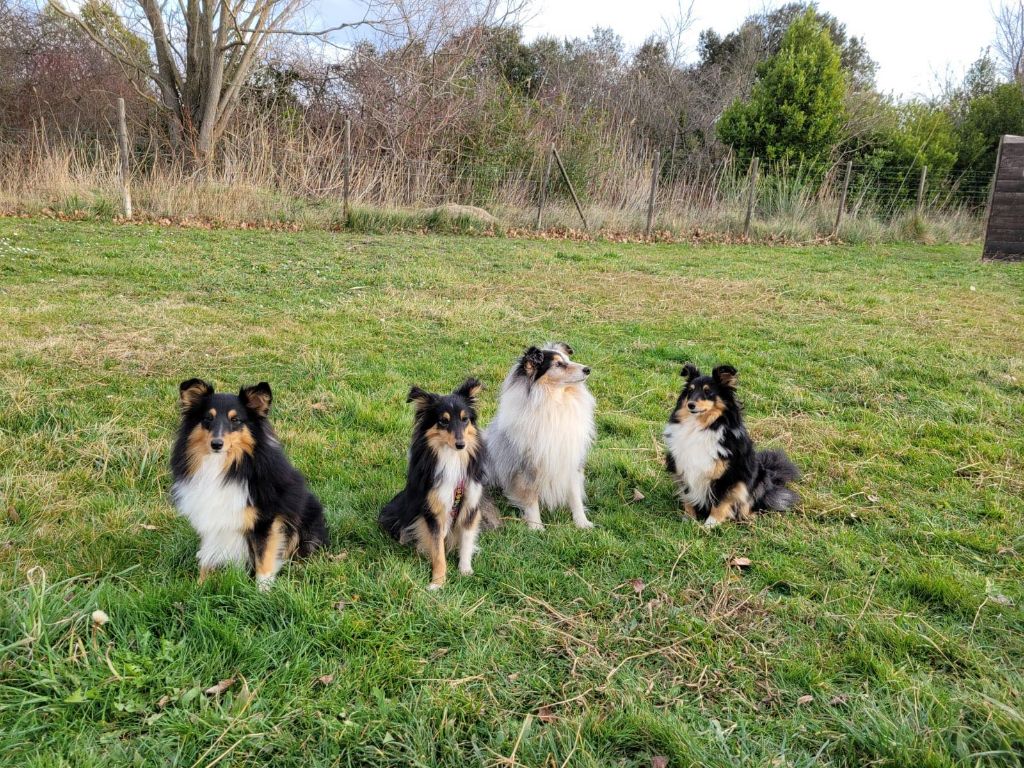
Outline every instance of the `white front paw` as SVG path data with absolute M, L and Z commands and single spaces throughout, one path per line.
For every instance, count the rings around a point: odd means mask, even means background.
M 703 525 L 707 529 L 712 529 L 718 526 L 721 523 L 713 517 L 709 516 L 705 521 Z
M 576 526 L 581 529 L 594 529 L 594 524 L 590 520 L 585 517 L 581 519 L 574 520 Z
M 274 581 L 274 576 L 261 576 L 256 579 L 259 591 L 266 592 L 270 590 Z
M 543 531 L 545 528 L 541 521 L 527 520 L 525 522 L 530 530 L 539 531 Z
M 428 585 L 427 589 L 430 591 L 436 591 L 441 589 L 443 585 L 439 584 L 433 582 Z
M 468 565 L 467 566 L 463 566 L 459 565 L 459 572 L 464 576 L 471 576 L 474 572 L 472 567 Z

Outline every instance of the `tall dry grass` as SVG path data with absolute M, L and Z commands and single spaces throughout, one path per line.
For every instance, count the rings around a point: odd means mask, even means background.
M 156 145 L 136 146 L 130 182 L 137 219 L 196 219 L 225 223 L 285 224 L 303 228 L 423 229 L 439 224 L 429 211 L 446 203 L 484 207 L 498 218 L 498 229 L 526 229 L 534 226 L 545 157 L 515 168 L 476 162 L 453 156 L 401 157 L 370 152 L 368 137 L 354 135 L 350 204 L 361 213 L 346 220 L 343 211 L 345 162 L 343 125 L 314 126 L 301 121 L 283 124 L 257 118 L 242 122 L 223 140 L 216 165 L 199 174 L 160 154 Z M 113 217 L 120 211 L 120 184 L 115 142 L 111 138 L 85 141 L 40 127 L 13 143 L 0 144 L 0 210 L 15 213 L 54 212 L 65 215 Z M 852 191 L 838 237 L 849 242 L 922 241 L 972 241 L 981 235 L 983 206 L 938 190 L 918 216 L 905 195 L 906 179 L 877 178 Z M 654 229 L 675 237 L 741 237 L 751 181 L 745 169 L 728 159 L 713 166 L 660 173 Z M 813 241 L 832 236 L 838 205 L 839 182 L 834 173 L 823 181 L 797 169 L 776 168 L 759 176 L 751 235 L 756 241 Z M 654 157 L 610 136 L 600 164 L 587 167 L 580 190 L 591 232 L 636 233 L 644 230 Z M 582 229 L 582 223 L 554 166 L 544 216 L 545 228 Z M 444 220 L 444 226 L 459 229 L 459 215 Z

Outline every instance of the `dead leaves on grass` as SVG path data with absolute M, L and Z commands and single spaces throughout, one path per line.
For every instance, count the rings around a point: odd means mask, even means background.
M 234 675 L 232 677 L 224 679 L 204 690 L 204 694 L 208 696 L 217 696 L 223 693 L 233 686 L 237 679 Z

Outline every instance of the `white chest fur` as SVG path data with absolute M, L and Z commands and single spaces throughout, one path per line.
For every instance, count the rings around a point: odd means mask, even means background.
M 515 381 L 503 393 L 495 425 L 528 461 L 536 479 L 536 488 L 543 504 L 554 507 L 570 500 L 574 489 L 581 486 L 582 471 L 595 434 L 595 399 L 583 384 L 561 387 L 547 387 L 539 385 L 529 388 Z
M 694 418 L 686 418 L 680 423 L 669 423 L 665 429 L 664 436 L 665 444 L 672 456 L 676 467 L 677 479 L 680 483 L 680 493 L 684 501 L 696 505 L 708 505 L 717 462 L 724 457 L 725 453 L 720 444 L 723 427 L 711 430 L 702 428 Z
M 226 479 L 224 473 L 225 458 L 221 455 L 209 455 L 192 476 L 175 482 L 171 491 L 174 503 L 179 513 L 189 521 L 200 537 L 201 542 L 197 557 L 201 567 L 215 567 L 230 563 L 246 564 L 249 557 L 248 546 L 245 538 L 247 515 L 246 510 L 250 502 L 248 488 L 239 482 Z
M 434 492 L 449 511 L 454 508 L 457 489 L 460 484 L 464 485 L 463 494 L 460 512 L 475 509 L 479 504 L 482 493 L 482 486 L 478 483 L 467 481 L 468 454 L 464 451 L 457 451 L 447 448 L 440 452 L 435 473 L 435 481 Z M 444 524 L 446 534 L 452 521 L 452 517 L 449 513 Z

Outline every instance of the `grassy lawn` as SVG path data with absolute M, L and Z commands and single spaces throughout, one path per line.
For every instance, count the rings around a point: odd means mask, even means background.
M 206 765 L 631 766 L 721 766 L 1024 765 L 1024 265 L 979 264 L 977 247 L 764 248 L 552 242 L 479 238 L 189 230 L 6 219 L 0 230 L 0 763 L 22 766 Z M 403 401 L 410 384 L 447 391 L 471 373 L 484 380 L 483 422 L 489 421 L 505 370 L 525 346 L 549 339 L 567 339 L 593 373 L 600 434 L 587 471 L 593 532 L 578 532 L 562 509 L 540 535 L 514 520 L 483 538 L 472 578 L 453 576 L 442 593 L 427 592 L 428 565 L 378 532 L 376 511 L 402 484 L 412 414 Z M 178 381 L 204 376 L 227 390 L 266 378 L 275 389 L 274 421 L 289 454 L 324 502 L 334 541 L 328 554 L 286 568 L 272 592 L 261 594 L 243 573 L 225 572 L 197 586 L 194 533 L 167 502 Z M 799 511 L 707 533 L 684 519 L 661 463 L 660 432 L 680 386 L 679 367 L 685 361 L 736 364 L 752 432 L 762 445 L 783 446 L 805 472 Z M 753 561 L 743 573 L 726 565 L 736 555 Z M 93 610 L 109 613 L 109 623 L 93 627 Z M 204 690 L 234 677 L 222 694 Z

